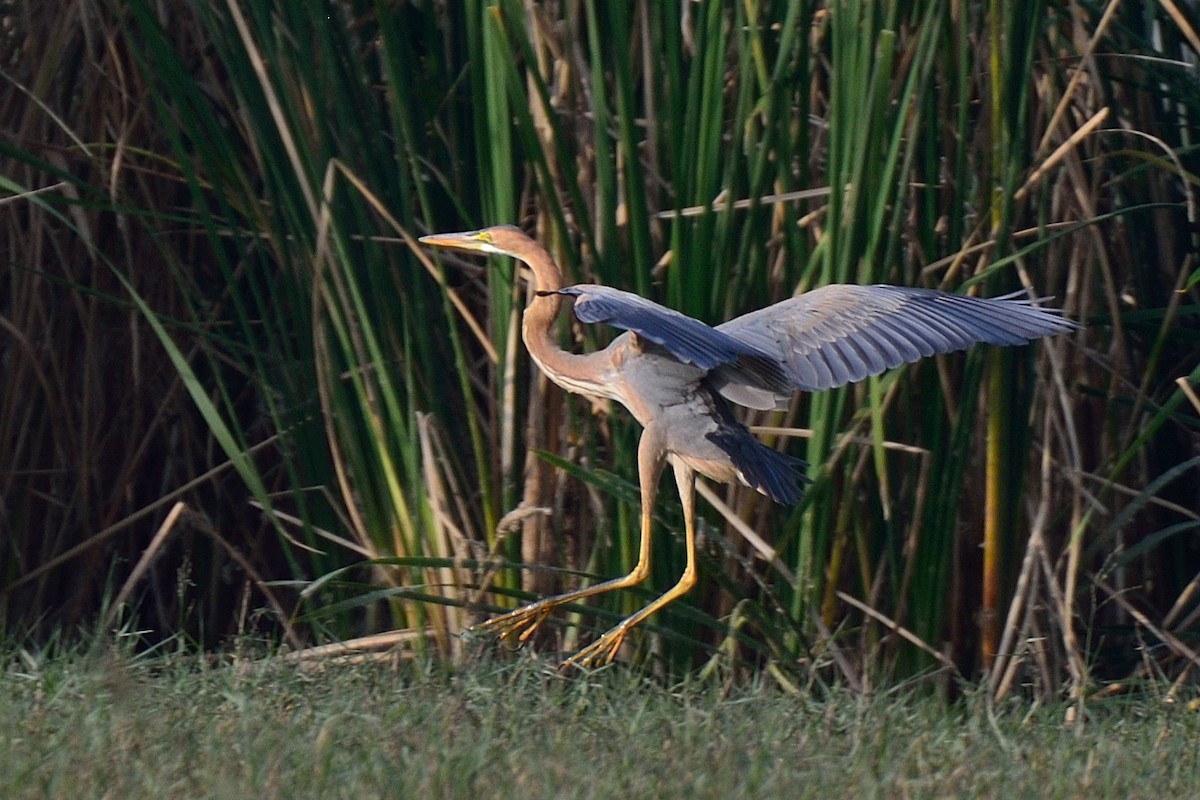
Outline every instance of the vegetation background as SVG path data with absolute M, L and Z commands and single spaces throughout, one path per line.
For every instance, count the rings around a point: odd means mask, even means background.
M 807 499 L 789 510 L 734 486 L 705 489 L 703 586 L 663 615 L 627 657 L 662 672 L 768 670 L 782 685 L 831 680 L 856 688 L 913 675 L 983 676 L 995 694 L 1076 695 L 1105 679 L 1186 674 L 1200 664 L 1200 302 L 1198 10 L 1188 2 L 715 2 L 196 2 L 61 0 L 0 5 L 0 638 L 39 643 L 99 630 L 211 649 L 248 632 L 298 647 L 348 639 L 459 658 L 466 626 L 512 598 L 627 570 L 636 546 L 635 425 L 623 412 L 564 395 L 528 366 L 517 335 L 527 288 L 510 262 L 486 265 L 423 252 L 414 235 L 513 221 L 545 242 L 572 280 L 618 285 L 713 323 L 828 282 L 886 282 L 994 294 L 1026 289 L 1086 324 L 1078 333 L 1017 351 L 976 351 L 931 360 L 846 389 L 796 398 L 787 412 L 752 416 L 770 440 L 812 463 Z M 625 594 L 567 616 L 541 649 L 567 649 L 645 598 Z M 653 585 L 669 586 L 682 568 L 678 509 L 662 502 Z M 564 323 L 563 342 L 600 347 L 609 333 Z

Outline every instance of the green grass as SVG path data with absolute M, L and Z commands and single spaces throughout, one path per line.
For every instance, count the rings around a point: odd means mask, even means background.
M 210 666 L 188 656 L 151 660 L 104 654 L 98 657 L 10 658 L 0 681 L 0 795 L 7 797 L 655 797 L 1080 797 L 1165 797 L 1190 795 L 1200 778 L 1200 715 L 1162 702 L 1152 686 L 1135 699 L 1092 701 L 1081 725 L 1066 726 L 1066 708 L 1009 704 L 990 717 L 975 695 L 953 705 L 913 692 L 863 697 L 839 690 L 786 694 L 768 683 L 722 692 L 719 686 L 692 683 L 667 689 L 618 669 L 569 679 L 522 658 L 518 663 L 476 662 L 457 671 L 415 663 L 306 666 L 274 659 Z

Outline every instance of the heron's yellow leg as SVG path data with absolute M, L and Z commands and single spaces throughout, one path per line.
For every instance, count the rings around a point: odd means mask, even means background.
M 635 626 L 662 608 L 689 592 L 697 582 L 695 528 L 695 473 L 690 467 L 672 458 L 672 464 L 675 475 L 684 514 L 685 528 L 686 566 L 683 574 L 677 584 L 658 598 L 608 631 L 595 641 L 565 661 L 562 667 L 575 666 L 586 668 L 610 663 L 616 656 L 629 631 Z
M 503 639 L 516 635 L 518 642 L 525 642 L 556 608 L 591 596 L 618 589 L 630 588 L 645 581 L 650 571 L 651 533 L 652 512 L 665 458 L 657 432 L 652 423 L 644 432 L 639 442 L 638 461 L 642 505 L 641 516 L 641 536 L 638 561 L 629 574 L 574 591 L 545 598 L 489 620 L 476 626 L 476 630 L 496 634 Z

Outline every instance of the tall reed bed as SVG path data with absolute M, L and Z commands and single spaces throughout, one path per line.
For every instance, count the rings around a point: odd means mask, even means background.
M 541 238 L 572 280 L 618 285 L 713 323 L 828 282 L 883 282 L 995 294 L 1023 288 L 1087 325 L 1080 333 L 1015 351 L 977 351 L 939 358 L 749 418 L 767 440 L 810 461 L 813 483 L 800 506 L 784 510 L 739 487 L 705 488 L 703 584 L 687 602 L 660 616 L 627 656 L 664 669 L 767 667 L 782 681 L 838 679 L 865 689 L 881 677 L 937 672 L 988 676 L 995 692 L 1083 690 L 1100 674 L 1133 674 L 1138 636 L 1161 644 L 1162 663 L 1195 663 L 1198 491 L 1196 146 L 1197 22 L 1176 4 L 1111 3 L 1093 12 L 1068 3 L 702 2 L 145 3 L 56 2 L 57 14 L 6 9 L 0 182 L 5 246 L 0 440 L 4 453 L 0 613 L 12 633 L 89 623 L 214 640 L 243 629 L 277 630 L 294 644 L 391 630 L 383 641 L 452 656 L 479 612 L 629 567 L 637 549 L 636 426 L 623 411 L 562 394 L 529 366 L 518 339 L 528 287 L 512 263 L 475 263 L 421 251 L 414 235 L 512 221 Z M 540 646 L 569 648 L 645 597 L 625 594 L 567 617 Z M 653 585 L 668 586 L 682 569 L 678 508 L 659 506 Z M 611 332 L 563 323 L 564 344 L 602 347 Z

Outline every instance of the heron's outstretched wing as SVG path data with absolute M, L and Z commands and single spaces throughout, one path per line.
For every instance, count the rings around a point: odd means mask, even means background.
M 782 362 L 788 370 L 790 389 L 816 391 L 846 384 L 931 355 L 964 349 L 974 344 L 1018 345 L 1075 328 L 1076 324 L 1055 313 L 1011 296 L 989 299 L 974 298 L 927 289 L 890 286 L 829 285 L 717 325 L 718 331 Z
M 575 297 L 574 312 L 579 320 L 586 323 L 603 323 L 634 332 L 638 336 L 663 348 L 680 361 L 717 374 L 719 385 L 731 381 L 761 390 L 763 395 L 788 391 L 790 374 L 776 354 L 762 352 L 753 344 L 715 329 L 700 321 L 631 293 L 600 285 L 581 284 L 560 289 L 556 293 Z

